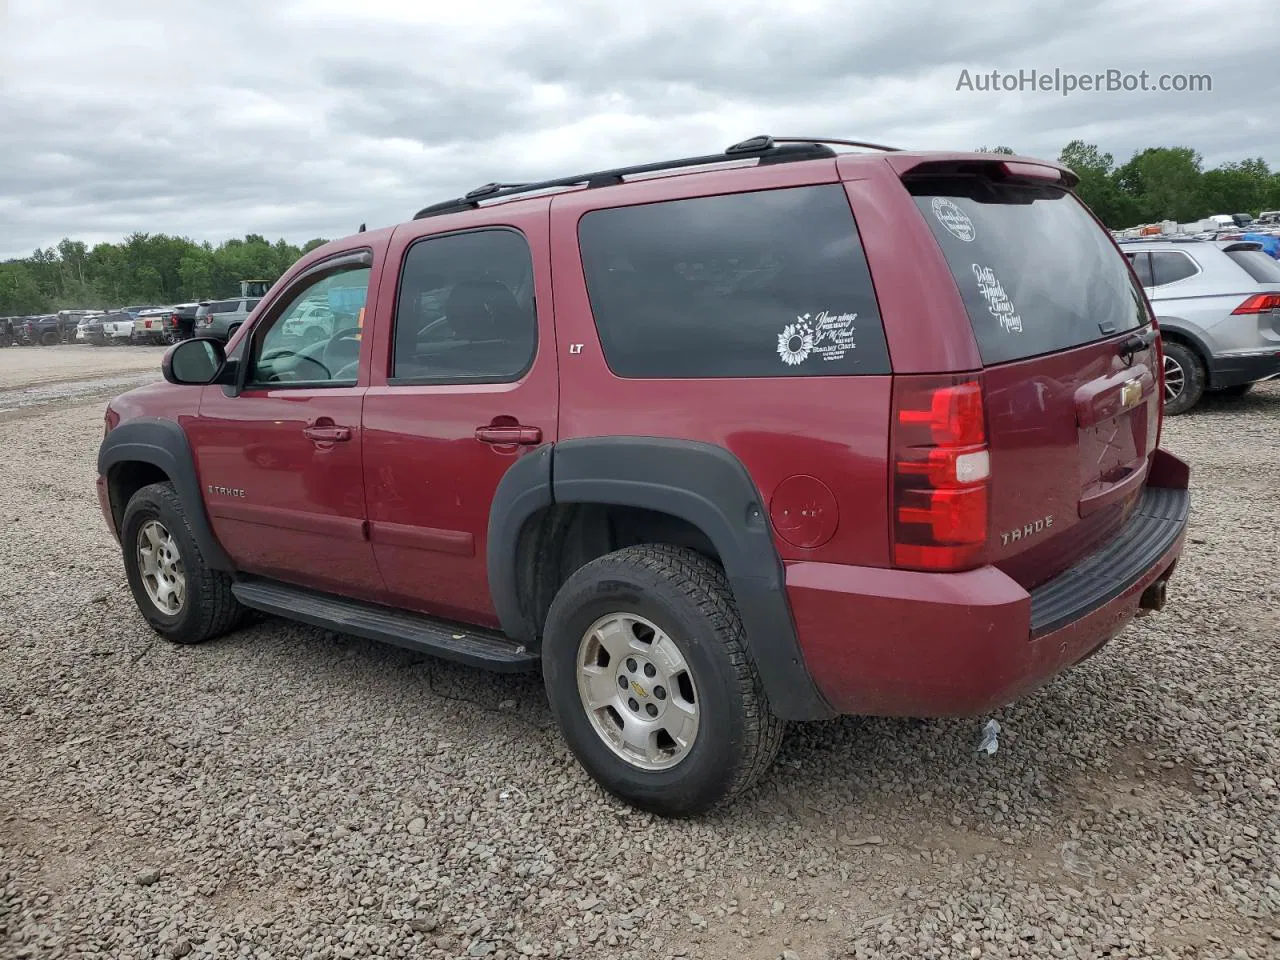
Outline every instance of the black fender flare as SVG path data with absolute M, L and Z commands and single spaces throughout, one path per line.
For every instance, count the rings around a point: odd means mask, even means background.
M 108 494 L 112 496 L 109 480 L 112 468 L 119 464 L 131 462 L 147 463 L 161 470 L 169 477 L 181 499 L 194 536 L 206 563 L 214 569 L 233 572 L 235 566 L 217 541 L 208 519 L 190 447 L 185 433 L 179 424 L 173 421 L 151 418 L 141 418 L 118 425 L 105 436 L 100 446 L 98 458 L 98 474 L 108 481 Z M 125 505 L 112 501 L 113 515 L 122 515 Z
M 785 575 L 760 494 L 742 462 L 726 448 L 703 442 L 647 437 L 575 438 L 544 447 L 546 454 L 524 456 L 505 475 L 495 496 L 487 543 L 491 595 L 505 632 L 528 643 L 535 629 L 526 611 L 521 610 L 517 592 L 516 547 L 522 526 L 536 511 L 555 502 L 638 507 L 677 516 L 703 531 L 717 551 L 731 585 L 748 643 L 774 713 L 785 720 L 823 719 L 837 715 L 821 695 L 805 665 L 785 588 Z
M 530 646 L 537 642 L 538 626 L 532 612 L 521 605 L 519 597 L 519 541 L 526 522 L 538 511 L 552 505 L 552 467 L 554 444 L 545 444 L 518 459 L 504 474 L 497 487 L 490 508 L 490 516 L 486 539 L 486 566 L 491 599 L 504 632 L 513 639 Z

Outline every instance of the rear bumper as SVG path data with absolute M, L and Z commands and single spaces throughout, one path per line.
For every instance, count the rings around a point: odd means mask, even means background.
M 1274 347 L 1264 351 L 1221 355 L 1208 357 L 1209 384 L 1212 389 L 1226 388 L 1269 379 L 1280 375 L 1280 351 Z
M 787 567 L 787 588 L 806 665 L 825 698 L 839 713 L 914 716 L 969 716 L 983 713 L 1022 697 L 1100 648 L 1134 618 L 1146 588 L 1169 578 L 1183 549 L 1188 503 L 1184 468 L 1165 471 L 1181 477 L 1182 487 L 1149 488 L 1133 517 L 1112 541 L 1059 577 L 1030 593 L 993 566 L 952 575 L 802 562 Z

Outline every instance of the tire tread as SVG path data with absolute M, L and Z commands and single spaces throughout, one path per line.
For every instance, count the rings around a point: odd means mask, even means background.
M 717 563 L 689 548 L 666 544 L 643 544 L 623 548 L 593 562 L 599 565 L 622 565 L 630 569 L 640 568 L 677 591 L 705 617 L 722 646 L 732 672 L 730 683 L 737 688 L 743 705 L 744 715 L 741 758 L 721 799 L 725 803 L 750 788 L 766 774 L 776 758 L 785 730 L 785 723 L 772 712 L 757 667 L 749 651 L 744 630 L 727 576 Z
M 243 620 L 245 609 L 232 594 L 233 579 L 225 573 L 210 568 L 205 561 L 195 537 L 183 503 L 171 482 L 161 482 L 146 486 L 139 490 L 130 501 L 130 507 L 144 499 L 171 510 L 181 525 L 189 549 L 184 549 L 183 566 L 187 579 L 187 602 L 192 605 L 197 616 L 183 630 L 182 637 L 166 635 L 169 639 L 186 644 L 200 643 L 227 633 Z

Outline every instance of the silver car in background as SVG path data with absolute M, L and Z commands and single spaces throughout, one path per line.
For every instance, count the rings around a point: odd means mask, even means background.
M 247 318 L 260 301 L 259 297 L 249 298 L 240 297 L 211 302 L 202 305 L 197 309 L 193 323 L 193 335 L 197 337 L 207 337 L 227 341 Z
M 1280 263 L 1266 254 L 1259 243 L 1250 241 L 1217 241 L 1165 237 L 1119 241 L 1155 309 L 1164 342 L 1165 412 L 1174 416 L 1194 407 L 1205 391 L 1236 395 L 1246 393 L 1254 383 L 1280 375 Z

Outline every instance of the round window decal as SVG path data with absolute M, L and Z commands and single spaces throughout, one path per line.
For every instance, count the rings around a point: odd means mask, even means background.
M 971 242 L 975 239 L 976 231 L 973 222 L 959 206 L 949 199 L 944 197 L 935 197 L 932 201 L 932 209 L 936 218 L 951 235 L 964 242 Z

